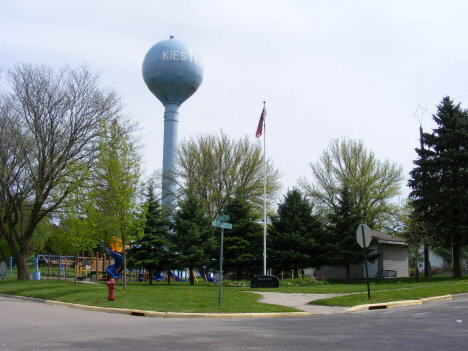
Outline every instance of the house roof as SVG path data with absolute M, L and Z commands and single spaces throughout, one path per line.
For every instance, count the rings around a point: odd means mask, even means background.
M 377 238 L 379 243 L 385 243 L 390 244 L 403 245 L 407 246 L 408 245 L 406 240 L 402 238 L 396 237 L 395 236 L 376 231 L 372 230 L 371 232 L 371 236 Z

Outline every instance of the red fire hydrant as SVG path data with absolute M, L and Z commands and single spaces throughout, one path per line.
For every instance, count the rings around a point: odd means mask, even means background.
M 113 301 L 115 300 L 115 282 L 113 278 L 112 278 L 106 282 L 109 291 L 108 296 L 108 300 Z

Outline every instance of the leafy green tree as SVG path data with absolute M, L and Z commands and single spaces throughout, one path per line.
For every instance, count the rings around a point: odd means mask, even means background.
M 268 237 L 269 241 L 269 253 L 268 258 L 274 268 L 280 271 L 293 271 L 296 277 L 299 271 L 309 267 L 314 267 L 318 268 L 323 265 L 326 252 L 326 248 L 323 243 L 324 229 L 319 217 L 313 214 L 313 206 L 306 198 L 299 189 L 295 188 L 292 190 L 288 190 L 284 197 L 283 202 L 278 204 L 277 216 L 272 219 L 272 223 L 269 229 Z
M 352 197 L 349 189 L 345 186 L 340 195 L 337 205 L 336 210 L 328 213 L 327 240 L 328 247 L 330 251 L 327 258 L 327 264 L 336 267 L 345 267 L 346 271 L 346 279 L 349 284 L 351 281 L 350 266 L 364 262 L 364 255 L 363 250 L 356 240 L 356 230 L 363 221 L 359 213 L 353 205 Z M 372 262 L 379 256 L 372 253 L 370 248 L 367 248 L 367 259 Z
M 89 210 L 89 218 L 94 224 L 94 229 L 100 233 L 100 237 L 106 238 L 108 243 L 111 238 L 120 239 L 122 243 L 123 268 L 124 276 L 126 272 L 126 245 L 132 241 L 142 236 L 145 219 L 145 207 L 144 202 L 140 201 L 140 157 L 135 149 L 129 133 L 117 119 L 112 119 L 108 125 L 106 119 L 102 124 L 102 132 L 100 138 L 98 164 L 95 171 L 94 186 L 90 196 L 92 203 Z M 126 279 L 123 279 L 123 288 L 126 289 Z
M 10 251 L 18 266 L 18 280 L 27 280 L 27 259 L 34 249 L 32 243 L 34 233 L 39 222 L 56 211 L 73 189 L 73 183 L 68 184 L 68 165 L 73 161 L 91 168 L 96 158 L 95 150 L 100 130 L 100 124 L 104 116 L 111 118 L 118 116 L 122 108 L 120 99 L 112 90 L 98 87 L 99 76 L 91 73 L 87 67 L 71 68 L 66 66 L 58 71 L 44 65 L 19 64 L 8 70 L 6 76 L 7 84 L 1 84 L 0 99 L 0 236 L 6 239 Z
M 344 188 L 348 189 L 354 212 L 371 227 L 379 227 L 386 214 L 394 211 L 394 205 L 390 202 L 396 195 L 400 194 L 400 186 L 403 179 L 402 172 L 402 167 L 388 161 L 381 162 L 376 159 L 372 151 L 367 151 L 362 142 L 344 138 L 340 139 L 332 139 L 328 147 L 322 154 L 319 162 L 310 164 L 314 181 L 310 182 L 301 178 L 300 183 L 306 194 L 312 198 L 315 204 L 323 208 L 324 212 L 338 212 L 341 193 Z
M 206 210 L 206 205 L 203 199 L 199 198 L 190 186 L 183 200 L 179 200 L 178 207 L 173 216 L 174 238 L 173 237 L 179 267 L 188 268 L 190 273 L 190 285 L 194 285 L 194 269 L 204 266 L 210 265 L 210 253 L 215 245 L 214 233 L 211 224 L 211 220 Z
M 76 161 L 70 164 L 67 184 L 73 184 L 73 187 L 67 198 L 62 202 L 58 216 L 59 222 L 57 228 L 53 231 L 51 239 L 51 248 L 56 252 L 71 254 L 75 255 L 79 252 L 91 250 L 103 240 L 96 231 L 93 230 L 93 224 L 89 219 L 90 202 L 89 195 L 89 189 L 93 186 L 90 182 L 89 173 L 87 169 L 83 165 L 79 166 Z
M 172 250 L 172 235 L 169 231 L 170 223 L 167 219 L 168 217 L 163 214 L 161 206 L 154 192 L 154 183 L 148 185 L 146 196 L 147 206 L 146 219 L 143 236 L 132 243 L 133 247 L 129 250 L 128 254 L 129 258 L 128 263 L 129 267 L 138 267 L 146 269 L 149 273 L 149 284 L 153 283 L 152 274 L 172 268 L 174 254 Z
M 183 194 L 189 185 L 193 187 L 193 191 L 206 202 L 208 214 L 213 217 L 221 212 L 230 197 L 234 195 L 237 188 L 241 188 L 244 196 L 258 209 L 263 208 L 264 177 L 263 162 L 263 152 L 260 142 L 253 143 L 246 137 L 237 141 L 230 138 L 221 131 L 220 135 L 212 134 L 203 134 L 191 139 L 180 142 L 177 151 L 177 171 L 175 175 L 178 181 Z M 274 168 L 272 161 L 268 158 L 266 167 L 267 199 L 269 203 L 274 199 L 281 186 L 279 181 L 280 175 L 279 171 Z
M 5 238 L 1 238 L 3 239 L 0 239 L 0 261 L 7 261 L 11 255 L 9 250 L 8 245 Z
M 411 177 L 407 184 L 413 189 L 410 195 L 416 210 L 422 213 L 423 221 L 431 223 L 437 231 L 437 238 L 441 246 L 452 247 L 453 257 L 453 277 L 461 277 L 460 254 L 460 248 L 468 242 L 468 218 L 466 214 L 468 207 L 468 156 L 468 112 L 462 109 L 460 103 L 456 105 L 447 95 L 438 106 L 437 114 L 432 116 L 438 127 L 430 133 L 424 133 L 422 137 L 425 148 L 417 149 L 418 159 L 414 161 L 415 167 L 410 173 Z
M 242 189 L 238 189 L 233 197 L 229 199 L 224 212 L 230 216 L 229 223 L 232 223 L 232 229 L 224 231 L 224 250 L 223 270 L 236 273 L 237 279 L 250 278 L 262 270 L 263 262 L 263 230 L 262 225 L 258 224 L 260 217 L 253 207 L 243 196 Z

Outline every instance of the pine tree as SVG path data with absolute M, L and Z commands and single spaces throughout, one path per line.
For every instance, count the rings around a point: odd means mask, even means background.
M 215 245 L 211 220 L 208 216 L 206 210 L 206 206 L 203 200 L 198 197 L 190 187 L 189 187 L 184 199 L 178 202 L 179 207 L 175 212 L 173 218 L 174 236 L 173 238 L 179 267 L 188 268 L 190 273 L 190 285 L 194 285 L 194 269 L 210 264 L 210 257 L 209 253 Z
M 299 271 L 309 267 L 314 267 L 318 268 L 323 265 L 324 260 L 325 248 L 322 243 L 324 232 L 322 223 L 317 216 L 313 214 L 313 206 L 301 192 L 299 189 L 294 188 L 293 190 L 289 190 L 285 196 L 282 203 L 278 204 L 277 216 L 273 218 L 272 224 L 269 229 L 268 237 L 269 241 L 269 253 L 268 258 L 272 267 L 280 271 L 293 271 L 296 277 Z
M 437 231 L 440 244 L 446 247 L 451 246 L 453 254 L 453 277 L 461 277 L 460 256 L 460 247 L 468 242 L 468 218 L 466 214 L 468 210 L 468 159 L 468 112 L 462 109 L 460 103 L 456 105 L 447 95 L 438 106 L 438 114 L 432 116 L 438 127 L 433 130 L 432 134 L 423 133 L 423 144 L 427 147 L 423 149 L 415 149 L 419 157 L 414 163 L 416 167 L 410 172 L 411 177 L 408 184 L 413 190 L 410 195 L 414 206 L 419 212 L 424 213 L 422 220 L 432 223 Z
M 224 259 L 223 266 L 226 271 L 235 272 L 238 280 L 245 278 L 249 279 L 256 274 L 261 271 L 263 263 L 262 257 L 263 255 L 263 233 L 262 226 L 257 223 L 259 216 L 254 211 L 252 204 L 247 201 L 244 197 L 241 189 L 237 189 L 235 196 L 229 199 L 226 208 L 226 212 L 230 217 L 229 221 L 234 226 L 229 230 L 225 230 L 224 235 Z
M 350 266 L 364 262 L 364 257 L 363 250 L 356 240 L 356 230 L 361 222 L 363 222 L 359 213 L 353 205 L 352 200 L 352 196 L 346 185 L 341 192 L 339 200 L 335 211 L 331 212 L 327 215 L 329 223 L 328 227 L 327 246 L 330 250 L 327 259 L 327 264 L 336 267 L 345 267 L 347 282 L 350 283 L 351 279 L 350 270 Z M 379 256 L 371 253 L 371 249 L 367 248 L 367 255 L 368 261 L 373 261 Z
M 155 273 L 170 269 L 173 263 L 173 258 L 171 238 L 172 234 L 168 231 L 170 223 L 163 214 L 159 201 L 156 197 L 154 191 L 154 186 L 151 182 L 148 186 L 146 196 L 146 205 L 147 209 L 146 214 L 146 220 L 144 228 L 144 233 L 142 237 L 134 242 L 132 247 L 128 253 L 129 258 L 128 263 L 129 267 L 137 268 L 143 268 L 149 272 L 149 284 L 151 285 L 153 281 L 153 273 Z

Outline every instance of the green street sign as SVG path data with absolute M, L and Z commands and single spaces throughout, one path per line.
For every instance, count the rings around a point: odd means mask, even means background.
M 230 219 L 230 215 L 219 215 L 221 216 L 216 216 L 216 221 L 223 222 L 228 221 Z
M 212 221 L 212 226 L 215 227 L 223 228 L 228 229 L 232 229 L 232 224 L 224 222 L 216 221 Z
M 232 224 L 224 222 L 221 222 L 220 225 L 221 228 L 230 229 L 232 229 Z

